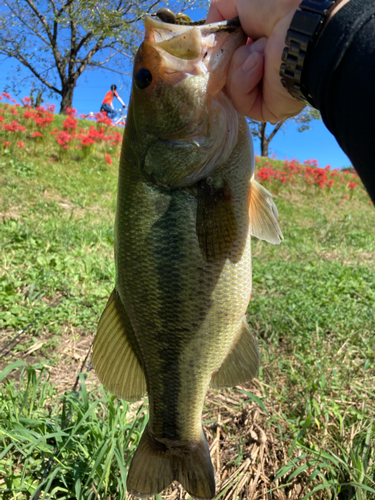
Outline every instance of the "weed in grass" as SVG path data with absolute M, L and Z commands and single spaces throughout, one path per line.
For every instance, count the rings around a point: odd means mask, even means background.
M 3 383 L 0 395 L 0 440 L 2 445 L 0 455 L 0 497 L 5 500 L 11 499 L 16 495 L 18 499 L 30 498 L 37 490 L 42 498 L 70 499 L 74 492 L 76 500 L 111 496 L 120 500 L 126 498 L 126 472 L 131 456 L 137 445 L 141 434 L 147 422 L 147 414 L 141 406 L 130 414 L 129 403 L 117 399 L 102 388 L 88 393 L 84 377 L 80 375 L 81 390 L 78 394 L 72 391 L 59 395 L 53 385 L 49 382 L 48 373 L 43 366 L 23 368 L 19 375 L 18 381 L 6 379 L 12 370 L 21 368 L 24 363 L 20 362 L 8 366 L 0 375 L 0 379 Z M 47 475 L 43 480 L 43 472 L 51 458 L 52 464 Z

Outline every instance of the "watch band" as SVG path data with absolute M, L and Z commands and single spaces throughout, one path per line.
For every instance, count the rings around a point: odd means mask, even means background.
M 342 0 L 303 0 L 295 13 L 287 33 L 285 42 L 286 46 L 283 51 L 282 56 L 282 62 L 280 70 L 281 81 L 283 85 L 293 97 L 307 104 L 314 106 L 313 98 L 308 93 L 302 79 L 304 66 L 305 66 L 312 48 L 316 43 L 325 28 L 329 16 L 333 8 Z

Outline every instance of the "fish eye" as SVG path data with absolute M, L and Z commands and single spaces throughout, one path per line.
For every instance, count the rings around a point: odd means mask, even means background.
M 142 90 L 146 88 L 151 84 L 152 80 L 152 75 L 150 71 L 146 69 L 142 68 L 136 74 L 134 78 L 135 84 L 138 89 Z

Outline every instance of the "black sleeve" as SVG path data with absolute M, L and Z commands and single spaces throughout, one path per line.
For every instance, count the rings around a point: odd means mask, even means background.
M 375 4 L 374 0 L 351 0 L 332 18 L 309 58 L 303 77 L 307 88 L 322 116 L 323 120 L 351 161 L 361 178 L 373 201 L 375 201 Z

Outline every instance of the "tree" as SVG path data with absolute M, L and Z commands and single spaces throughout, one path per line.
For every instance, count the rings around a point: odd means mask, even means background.
M 60 113 L 72 106 L 74 89 L 80 76 L 87 68 L 108 70 L 123 75 L 127 75 L 127 67 L 133 56 L 135 44 L 139 41 L 139 30 L 143 30 L 142 25 L 138 22 L 144 14 L 156 9 L 161 0 L 2 0 L 0 7 L 0 55 L 15 59 L 19 64 L 19 70 L 23 67 L 28 69 L 30 78 L 61 97 Z M 199 0 L 182 0 L 176 8 L 181 11 L 190 6 L 199 4 Z M 14 91 L 20 83 L 14 81 L 12 86 Z
M 321 117 L 319 111 L 311 107 L 306 107 L 298 116 L 281 121 L 276 124 L 268 135 L 266 131 L 268 123 L 266 122 L 260 122 L 253 120 L 249 120 L 250 129 L 253 136 L 259 138 L 261 149 L 261 156 L 269 156 L 269 145 L 272 140 L 278 131 L 283 129 L 286 122 L 293 121 L 298 125 L 297 132 L 302 132 L 311 129 L 311 121 L 316 119 L 321 120 Z

